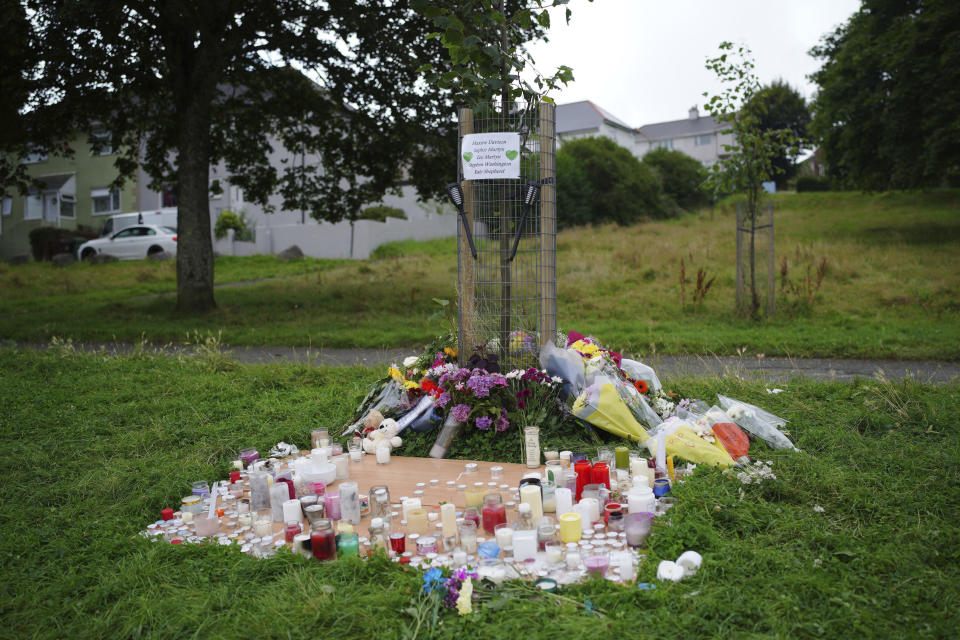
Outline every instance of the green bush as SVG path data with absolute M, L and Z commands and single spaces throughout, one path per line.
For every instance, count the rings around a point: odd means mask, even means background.
M 232 228 L 235 232 L 235 239 L 242 241 L 249 241 L 253 240 L 253 232 L 243 213 L 239 215 L 229 210 L 224 210 L 219 214 L 214 227 L 214 234 L 217 239 L 221 239 L 227 235 L 227 230 Z
M 832 190 L 829 180 L 826 178 L 819 178 L 811 176 L 801 176 L 797 178 L 796 190 L 798 193 L 803 192 L 819 192 Z
M 665 218 L 675 214 L 675 209 L 665 197 L 660 181 L 649 166 L 643 164 L 629 151 L 605 137 L 577 139 L 564 143 L 557 155 L 557 221 L 560 228 L 592 223 L 614 222 L 626 226 L 646 218 Z
M 707 175 L 707 171 L 700 162 L 682 152 L 663 148 L 658 148 L 647 153 L 640 162 L 652 168 L 659 177 L 665 194 L 671 198 L 680 207 L 691 212 L 708 203 L 709 198 L 704 186 Z

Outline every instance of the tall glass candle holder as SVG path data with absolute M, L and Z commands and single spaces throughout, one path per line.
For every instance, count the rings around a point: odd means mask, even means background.
M 341 482 L 339 488 L 339 499 L 341 516 L 343 520 L 352 524 L 359 524 L 361 520 L 360 509 L 358 486 L 356 482 Z
M 482 512 L 482 520 L 483 530 L 490 534 L 494 534 L 496 526 L 500 524 L 506 523 L 506 510 L 502 498 L 500 494 L 487 494 L 484 498 L 484 502 Z
M 327 493 L 324 497 L 324 506 L 327 518 L 335 521 L 341 519 L 341 512 L 340 497 L 338 493 Z
M 311 543 L 313 556 L 318 560 L 323 561 L 328 561 L 336 559 L 336 545 L 334 529 L 331 520 L 324 518 L 315 523 L 311 531 Z
M 461 549 L 468 554 L 474 554 L 477 550 L 477 528 L 476 523 L 472 520 L 463 520 L 458 527 L 458 532 Z
M 269 473 L 262 471 L 251 472 L 249 476 L 251 491 L 251 509 L 254 511 L 260 511 L 270 508 L 269 477 Z
M 524 428 L 524 441 L 525 461 L 527 468 L 538 468 L 540 465 L 540 460 L 541 454 L 539 436 L 539 427 L 533 426 Z

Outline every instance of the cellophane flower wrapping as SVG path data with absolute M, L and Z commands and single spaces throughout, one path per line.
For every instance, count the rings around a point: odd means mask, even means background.
M 676 416 L 672 416 L 665 421 L 650 433 L 650 437 L 645 444 L 653 456 L 657 455 L 656 446 L 657 441 L 661 436 L 665 439 L 666 453 L 694 463 L 713 465 L 726 468 L 734 465 L 734 460 L 718 442 L 711 443 L 701 438 L 689 423 Z
M 579 395 L 585 388 L 584 362 L 581 356 L 574 351 L 557 347 L 548 341 L 541 350 L 539 358 L 542 368 L 552 377 L 557 377 L 563 380 L 561 393 L 564 398 Z
M 655 371 L 650 367 L 640 362 L 626 358 L 621 359 L 621 368 L 626 375 L 635 380 L 642 380 L 646 382 L 650 390 L 655 393 L 662 389 L 662 385 Z
M 798 449 L 779 428 L 786 425 L 787 421 L 754 405 L 718 394 L 719 404 L 735 423 L 749 433 L 763 440 L 774 449 Z
M 648 434 L 644 428 L 634 417 L 630 409 L 621 398 L 615 383 L 601 380 L 587 388 L 575 398 L 572 407 L 573 414 L 583 420 L 615 435 L 642 443 L 647 442 Z

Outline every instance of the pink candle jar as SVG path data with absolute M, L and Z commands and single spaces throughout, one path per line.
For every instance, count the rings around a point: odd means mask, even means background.
M 324 496 L 324 505 L 327 518 L 334 520 L 341 520 L 340 497 L 338 493 L 329 493 Z
M 317 559 L 323 561 L 335 560 L 336 556 L 336 541 L 331 519 L 324 518 L 315 523 L 311 532 L 311 544 L 313 556 Z
M 291 543 L 293 542 L 295 536 L 301 533 L 301 523 L 298 521 L 287 521 L 285 529 L 285 538 L 286 542 Z

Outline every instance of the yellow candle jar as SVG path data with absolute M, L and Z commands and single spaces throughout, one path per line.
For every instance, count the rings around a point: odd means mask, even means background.
M 407 532 L 421 535 L 425 535 L 429 532 L 428 525 L 428 518 L 426 510 L 419 508 L 408 510 L 407 519 Z
M 465 493 L 466 507 L 474 507 L 478 509 L 482 508 L 483 504 L 483 498 L 487 491 L 486 485 L 482 482 L 476 482 L 466 488 Z
M 576 513 L 565 513 L 560 516 L 559 521 L 560 533 L 560 538 L 563 543 L 578 542 L 582 537 L 581 519 L 580 515 Z

